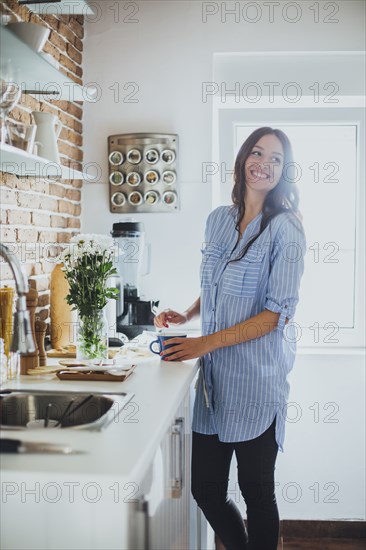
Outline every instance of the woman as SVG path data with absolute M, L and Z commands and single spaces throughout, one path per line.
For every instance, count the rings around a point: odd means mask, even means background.
M 286 377 L 293 366 L 296 347 L 296 336 L 294 325 L 285 326 L 294 315 L 303 268 L 306 243 L 298 209 L 298 195 L 291 172 L 294 166 L 290 142 L 282 131 L 264 127 L 253 132 L 243 144 L 236 158 L 234 174 L 233 205 L 220 207 L 210 214 L 207 221 L 201 271 L 201 297 L 182 314 L 167 309 L 155 318 L 155 325 L 160 328 L 170 323 L 179 325 L 201 314 L 202 338 L 175 338 L 168 342 L 177 344 L 168 359 L 175 361 L 201 357 L 201 362 L 192 423 L 192 494 L 227 550 L 277 550 L 279 519 L 274 489 L 274 471 L 278 448 L 283 450 L 286 409 L 289 387 Z M 247 509 L 247 531 L 238 508 L 227 495 L 230 464 L 234 451 L 238 465 L 238 481 Z

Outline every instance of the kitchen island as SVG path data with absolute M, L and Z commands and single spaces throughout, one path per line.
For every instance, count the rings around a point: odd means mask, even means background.
M 93 382 L 61 381 L 55 375 L 22 376 L 19 380 L 8 382 L 4 389 L 11 389 L 97 393 L 126 392 L 135 394 L 125 408 L 116 415 L 111 423 L 101 431 L 82 430 L 73 428 L 14 431 L 4 430 L 1 436 L 26 441 L 38 441 L 69 445 L 80 453 L 71 455 L 19 454 L 1 454 L 1 482 L 2 494 L 1 517 L 1 547 L 5 549 L 80 549 L 143 548 L 146 544 L 147 515 L 151 519 L 167 495 L 167 480 L 171 475 L 167 458 L 171 445 L 167 440 L 178 416 L 180 421 L 184 419 L 183 438 L 186 443 L 184 450 L 184 472 L 189 471 L 190 417 L 192 385 L 198 369 L 198 361 L 178 362 L 163 362 L 158 358 L 141 362 L 125 382 Z M 189 480 L 185 479 L 180 495 L 189 496 Z M 156 542 L 149 542 L 151 548 L 159 544 L 155 535 Z M 149 528 L 152 532 L 157 529 L 152 523 Z M 191 544 L 186 539 L 187 549 Z

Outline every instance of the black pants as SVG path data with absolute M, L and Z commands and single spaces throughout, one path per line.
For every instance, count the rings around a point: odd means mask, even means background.
M 276 550 L 279 532 L 279 518 L 274 488 L 274 472 L 278 448 L 275 438 L 275 422 L 260 436 L 252 440 L 234 443 L 226 443 L 220 442 L 217 435 L 206 435 L 195 432 L 192 435 L 192 494 L 214 531 L 219 537 L 227 550 Z M 247 532 L 239 509 L 227 495 L 230 465 L 233 453 L 235 451 L 238 467 L 238 483 L 247 508 Z

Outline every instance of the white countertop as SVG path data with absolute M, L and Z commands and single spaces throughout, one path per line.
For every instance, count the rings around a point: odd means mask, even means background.
M 22 376 L 17 380 L 8 382 L 3 389 L 28 389 L 52 391 L 83 391 L 93 393 L 114 392 L 135 393 L 130 402 L 120 413 L 113 422 L 100 431 L 92 431 L 72 429 L 61 429 L 13 431 L 3 430 L 1 436 L 26 441 L 39 441 L 71 445 L 73 449 L 84 453 L 75 455 L 17 454 L 1 454 L 1 466 L 2 474 L 26 473 L 61 476 L 69 474 L 83 477 L 91 475 L 93 479 L 106 476 L 122 482 L 140 481 L 145 472 L 180 403 L 189 389 L 198 368 L 198 361 L 176 362 L 163 362 L 158 358 L 141 362 L 125 382 L 61 381 L 54 375 Z

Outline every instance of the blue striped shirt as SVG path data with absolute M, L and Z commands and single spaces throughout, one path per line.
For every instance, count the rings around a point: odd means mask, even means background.
M 276 439 L 279 449 L 283 451 L 287 401 L 289 392 L 288 374 L 292 368 L 295 359 L 297 334 L 294 323 L 285 324 L 286 318 L 293 320 L 298 299 L 300 280 L 303 273 L 306 242 L 301 225 L 290 213 L 283 213 L 275 217 L 251 246 L 240 261 L 228 262 L 237 257 L 250 238 L 259 232 L 262 213 L 258 214 L 247 226 L 237 247 L 238 233 L 235 228 L 237 212 L 236 207 L 224 206 L 212 211 L 207 220 L 201 268 L 201 329 L 204 336 L 233 326 L 256 315 L 265 309 L 280 313 L 279 321 L 275 328 L 265 335 L 227 347 L 220 348 L 202 357 L 196 389 L 192 426 L 193 431 L 205 434 L 217 434 L 222 442 L 233 442 L 249 440 L 259 436 L 270 426 L 276 416 Z

